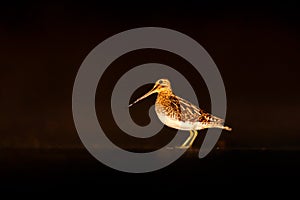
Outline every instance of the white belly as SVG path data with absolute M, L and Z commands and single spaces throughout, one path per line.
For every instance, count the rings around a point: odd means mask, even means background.
M 172 118 L 168 116 L 161 114 L 156 113 L 161 122 L 166 125 L 172 128 L 174 128 L 180 130 L 187 130 L 185 131 L 194 130 L 198 130 L 202 129 L 201 123 L 199 122 L 183 122 L 174 118 Z

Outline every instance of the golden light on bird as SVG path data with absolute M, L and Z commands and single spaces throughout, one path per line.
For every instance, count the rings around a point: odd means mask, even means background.
M 187 139 L 179 148 L 188 148 L 192 145 L 198 134 L 197 130 L 201 130 L 207 128 L 219 128 L 231 131 L 231 128 L 223 125 L 224 120 L 208 113 L 194 105 L 186 100 L 179 97 L 174 94 L 172 90 L 170 81 L 167 79 L 159 79 L 155 84 L 153 88 L 147 93 L 129 105 L 129 107 L 142 100 L 154 93 L 158 93 L 155 105 L 155 110 L 158 117 L 162 123 L 168 126 L 179 130 L 183 130 L 190 131 L 190 135 Z

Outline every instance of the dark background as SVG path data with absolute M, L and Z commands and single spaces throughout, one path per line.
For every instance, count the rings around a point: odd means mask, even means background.
M 265 2 L 245 2 L 193 1 L 188 3 L 166 2 L 143 2 L 121 3 L 117 2 L 105 3 L 99 1 L 79 3 L 68 1 L 57 3 L 53 2 L 41 3 L 7 3 L 0 6 L 0 94 L 1 100 L 0 129 L 0 171 L 3 175 L 2 188 L 12 190 L 44 190 L 48 188 L 82 187 L 86 181 L 85 188 L 101 183 L 155 183 L 158 178 L 173 183 L 201 179 L 205 183 L 243 183 L 264 182 L 280 184 L 299 180 L 299 159 L 300 141 L 299 128 L 300 96 L 299 89 L 300 17 L 299 6 L 294 2 L 279 1 Z M 115 34 L 129 29 L 147 26 L 165 27 L 179 31 L 198 41 L 209 53 L 218 67 L 223 78 L 227 93 L 228 107 L 226 123 L 234 129 L 230 134 L 223 134 L 213 152 L 205 159 L 197 160 L 197 150 L 206 131 L 202 131 L 193 148 L 189 151 L 177 162 L 159 171 L 141 175 L 121 173 L 104 166 L 92 157 L 85 149 L 78 136 L 73 122 L 71 105 L 72 89 L 76 74 L 81 64 L 89 52 L 102 41 Z M 179 68 L 184 68 L 185 74 L 199 95 L 199 105 L 209 111 L 210 106 L 206 87 L 200 77 L 193 75 L 191 66 L 184 60 L 167 52 L 147 49 L 124 55 L 114 62 L 106 73 L 101 83 L 104 89 L 97 92 L 96 100 L 98 117 L 107 111 L 107 100 L 101 96 L 108 95 L 119 73 L 135 65 L 155 61 Z M 159 148 L 168 142 L 176 133 L 167 127 L 157 136 L 147 140 L 136 141 L 119 132 L 109 117 L 100 123 L 112 130 L 111 140 L 125 148 L 137 142 L 136 148 L 149 147 Z M 147 124 L 147 117 L 141 117 L 155 100 L 155 95 L 144 102 L 146 106 L 139 105 L 130 111 L 138 124 Z M 132 100 L 145 92 L 153 85 L 146 85 L 134 94 Z

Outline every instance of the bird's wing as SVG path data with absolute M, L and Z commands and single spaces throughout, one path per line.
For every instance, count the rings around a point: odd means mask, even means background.
M 181 115 L 180 117 L 182 121 L 199 122 L 204 122 L 208 123 L 212 122 L 217 123 L 222 123 L 224 120 L 215 116 L 212 115 L 199 108 L 186 100 L 176 96 L 178 100 L 180 105 L 180 109 Z

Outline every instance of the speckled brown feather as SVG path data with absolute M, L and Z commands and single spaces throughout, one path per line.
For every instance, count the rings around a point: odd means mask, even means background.
M 180 130 L 187 130 L 191 131 L 199 130 L 207 128 L 219 128 L 224 129 L 230 131 L 231 128 L 223 125 L 223 120 L 208 113 L 189 102 L 173 94 L 171 86 L 170 81 L 166 79 L 159 79 L 155 84 L 153 88 L 147 93 L 129 105 L 129 107 L 143 99 L 154 93 L 158 93 L 155 105 L 155 110 L 160 121 L 164 124 L 172 128 Z
M 214 123 L 219 124 L 223 123 L 223 120 L 208 113 L 189 102 L 173 94 L 171 90 L 165 90 L 167 91 L 160 92 L 158 95 L 156 102 L 157 112 L 168 116 L 174 119 L 184 122 L 200 122 L 206 124 Z

